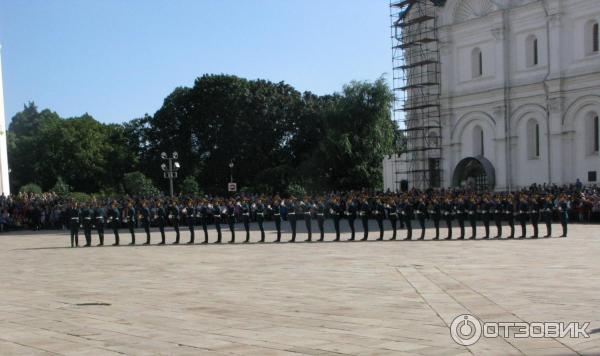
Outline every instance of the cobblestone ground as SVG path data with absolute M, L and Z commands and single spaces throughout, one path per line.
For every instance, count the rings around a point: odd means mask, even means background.
M 42 354 L 79 355 L 125 354 L 140 355 L 200 355 L 204 354 L 275 355 L 404 355 L 521 355 L 600 354 L 600 225 L 571 225 L 568 239 L 518 240 L 357 242 L 323 243 L 148 246 L 67 249 L 68 236 L 61 232 L 0 234 L 0 355 L 32 355 Z M 469 312 L 484 321 L 572 321 L 589 322 L 590 338 L 519 339 L 512 337 L 481 340 L 468 348 L 455 344 L 448 328 L 454 317 Z M 121 241 L 128 244 L 130 236 L 123 231 Z M 329 222 L 326 240 L 334 239 Z M 274 240 L 273 230 L 268 230 L 267 241 Z M 238 241 L 243 238 L 242 227 L 238 225 Z M 182 228 L 182 241 L 186 242 L 189 235 Z M 252 231 L 252 241 L 258 241 L 258 232 Z M 210 230 L 210 242 L 215 240 L 214 230 Z M 297 239 L 307 239 L 303 229 Z M 112 234 L 107 234 L 107 243 L 113 243 Z M 175 236 L 169 230 L 168 243 Z M 427 240 L 431 239 L 432 230 L 427 231 Z M 154 232 L 153 243 L 159 242 Z

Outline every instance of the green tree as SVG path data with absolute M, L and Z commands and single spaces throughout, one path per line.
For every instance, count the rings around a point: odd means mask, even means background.
M 126 193 L 132 196 L 149 196 L 158 195 L 159 193 L 158 189 L 154 186 L 151 180 L 142 173 L 137 171 L 125 174 L 123 178 L 123 186 Z
M 71 190 L 71 187 L 59 176 L 54 186 L 51 190 L 59 196 L 63 197 L 68 196 Z
M 182 194 L 187 195 L 196 195 L 200 193 L 200 188 L 197 181 L 196 180 L 193 176 L 187 176 L 182 182 L 180 187 L 181 191 Z

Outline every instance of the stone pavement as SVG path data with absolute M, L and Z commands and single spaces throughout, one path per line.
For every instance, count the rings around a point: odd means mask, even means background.
M 3 234 L 0 238 L 0 355 L 110 355 L 114 354 L 141 355 L 408 355 L 541 355 L 600 354 L 600 225 L 572 225 L 568 239 L 464 241 L 383 242 L 150 246 L 67 249 L 68 235 L 56 232 Z M 449 326 L 454 318 L 462 313 L 470 313 L 485 321 L 590 321 L 590 338 L 523 339 L 509 338 L 483 339 L 468 348 L 456 344 L 450 337 Z M 121 242 L 129 243 L 129 235 L 123 231 Z M 182 240 L 187 242 L 188 234 L 182 229 Z M 112 234 L 107 234 L 107 243 L 113 243 Z M 273 232 L 269 231 L 266 238 L 273 241 Z M 211 242 L 216 237 L 211 229 Z

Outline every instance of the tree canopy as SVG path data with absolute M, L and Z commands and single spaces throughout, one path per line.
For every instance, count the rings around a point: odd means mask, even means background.
M 399 138 L 390 110 L 393 96 L 383 78 L 372 82 L 353 82 L 345 86 L 341 93 L 319 96 L 308 92 L 302 93 L 285 83 L 274 83 L 263 80 L 249 80 L 229 75 L 205 75 L 195 80 L 193 87 L 179 87 L 166 97 L 161 108 L 153 115 L 147 115 L 122 124 L 102 124 L 87 114 L 65 119 L 48 109 L 40 110 L 31 102 L 12 118 L 8 133 L 9 162 L 11 169 L 11 184 L 16 188 L 33 182 L 45 190 L 51 189 L 61 176 L 60 184 L 69 186 L 74 191 L 93 193 L 101 191 L 132 193 L 137 183 L 143 182 L 143 192 L 153 192 L 154 186 L 168 192 L 168 183 L 162 176 L 160 153 L 178 151 L 180 166 L 179 177 L 186 177 L 186 182 L 176 182 L 176 190 L 224 193 L 230 174 L 229 161 L 234 163 L 232 174 L 239 187 L 249 191 L 269 193 L 285 193 L 290 186 L 299 186 L 313 192 L 340 189 L 379 188 L 382 184 L 381 158 L 394 151 Z

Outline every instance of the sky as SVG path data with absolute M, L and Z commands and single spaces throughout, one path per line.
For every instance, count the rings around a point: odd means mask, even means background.
M 323 94 L 339 92 L 345 84 L 353 80 L 374 80 L 383 75 L 390 81 L 391 75 L 389 0 L 0 0 L 0 37 L 6 118 L 8 122 L 28 101 L 34 101 L 39 108 L 49 108 L 63 117 L 79 116 L 87 112 L 102 123 L 123 122 L 157 111 L 166 96 L 179 86 L 193 86 L 194 79 L 206 73 L 231 74 L 252 79 L 261 78 L 275 82 L 284 81 L 299 90 Z

